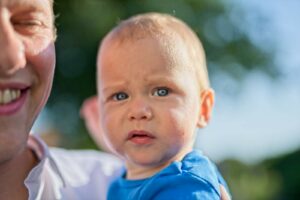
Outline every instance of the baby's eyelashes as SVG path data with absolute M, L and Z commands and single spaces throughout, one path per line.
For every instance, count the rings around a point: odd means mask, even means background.
M 169 94 L 170 90 L 169 88 L 163 87 L 157 87 L 159 88 L 155 88 L 153 92 L 153 95 L 156 96 L 162 96 L 160 97 L 167 96 Z
M 166 87 L 157 87 L 153 89 L 152 89 L 149 93 L 145 91 L 144 95 L 145 94 L 146 96 L 146 92 L 147 93 L 152 96 L 163 97 L 170 95 L 171 89 Z M 121 91 L 120 92 L 116 92 L 111 95 L 108 96 L 107 100 L 118 101 L 123 101 L 129 98 L 130 95 L 128 93 Z M 132 94 L 133 96 L 135 95 L 133 94 Z
M 116 101 L 121 101 L 127 99 L 129 97 L 128 94 L 127 94 L 124 92 L 118 92 L 112 95 L 112 99 Z

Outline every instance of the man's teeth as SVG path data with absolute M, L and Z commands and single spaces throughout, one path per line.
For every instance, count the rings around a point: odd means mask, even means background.
M 21 90 L 15 89 L 7 89 L 3 90 L 0 90 L 0 104 L 7 104 L 15 100 L 21 96 Z

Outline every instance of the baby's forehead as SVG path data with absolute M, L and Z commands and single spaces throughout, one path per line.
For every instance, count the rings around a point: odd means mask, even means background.
M 183 70 L 191 71 L 195 72 L 197 70 L 195 66 L 195 62 L 190 53 L 191 52 L 190 47 L 186 45 L 185 41 L 177 34 L 169 30 L 158 34 L 152 34 L 141 32 L 142 34 L 132 35 L 125 38 L 123 34 L 121 38 L 115 35 L 114 37 L 106 38 L 106 42 L 102 46 L 103 49 L 102 54 L 102 61 L 107 62 L 115 59 L 120 50 L 127 50 L 121 52 L 126 54 L 129 51 L 134 51 L 140 56 L 147 56 L 149 52 L 154 52 L 158 55 L 150 62 L 155 63 L 158 59 L 162 59 L 165 67 L 173 71 L 179 71 Z M 142 46 L 142 49 L 135 50 L 137 46 Z M 109 60 L 107 60 L 107 55 L 109 55 Z
M 175 34 L 171 33 L 169 34 L 161 34 L 157 35 L 147 34 L 137 36 L 124 39 L 115 38 L 111 40 L 105 45 L 108 50 L 114 51 L 117 49 L 124 49 L 133 50 L 134 46 L 142 44 L 144 48 L 144 49 L 148 49 L 153 48 L 158 54 L 162 54 L 160 55 L 168 58 L 166 59 L 178 60 L 176 61 L 183 60 L 190 60 L 189 52 L 190 52 L 189 48 L 183 40 Z M 147 52 L 149 51 L 143 51 L 142 54 Z
M 114 32 L 106 38 L 104 43 L 108 43 L 110 45 L 104 45 L 108 48 L 127 48 L 138 43 L 146 40 L 150 40 L 157 45 L 155 46 L 169 55 L 172 56 L 179 53 L 182 55 L 190 53 L 193 47 L 189 45 L 179 33 L 170 29 L 165 28 L 159 32 L 155 32 L 147 31 L 143 29 L 134 30 L 133 32 L 130 31 Z
M 190 30 L 187 26 L 173 22 L 165 23 L 160 22 L 160 23 L 153 20 L 147 20 L 146 22 L 140 21 L 136 23 L 130 21 L 123 24 L 121 24 L 114 29 L 108 34 L 108 38 L 117 41 L 121 43 L 127 41 L 134 41 L 150 37 L 151 38 L 160 40 L 162 42 L 167 41 L 182 40 L 189 38 L 188 33 L 189 35 Z
M 119 44 L 130 42 L 134 42 L 146 38 L 151 38 L 160 42 L 160 44 L 167 48 L 172 49 L 181 48 L 181 53 L 188 53 L 194 58 L 204 58 L 204 52 L 200 41 L 193 31 L 185 24 L 178 21 L 168 20 L 160 22 L 161 21 L 150 20 L 150 21 L 134 23 L 130 21 L 123 24 L 121 24 L 111 31 L 106 38 L 109 38 L 109 40 L 112 40 Z

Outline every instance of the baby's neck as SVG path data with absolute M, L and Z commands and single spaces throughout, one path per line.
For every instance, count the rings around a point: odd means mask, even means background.
M 190 148 L 188 151 L 184 151 L 179 154 L 176 155 L 165 162 L 164 162 L 157 164 L 140 165 L 127 161 L 126 164 L 127 173 L 125 178 L 129 180 L 138 180 L 148 178 L 154 175 L 170 165 L 172 162 L 177 161 L 181 161 L 186 154 L 188 152 L 192 150 Z
M 129 180 L 138 180 L 148 178 L 154 175 L 160 171 L 168 166 L 171 162 L 172 161 L 170 161 L 157 166 L 139 166 L 130 164 L 126 164 L 127 169 L 126 176 L 125 178 Z

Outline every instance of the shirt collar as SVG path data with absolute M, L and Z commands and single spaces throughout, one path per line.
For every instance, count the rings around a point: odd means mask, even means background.
M 28 189 L 30 198 L 35 197 L 32 199 L 40 199 L 45 192 L 48 193 L 52 191 L 54 196 L 59 197 L 61 196 L 61 188 L 66 186 L 66 180 L 58 164 L 56 163 L 49 150 L 49 148 L 37 135 L 30 134 L 28 139 L 27 146 L 35 153 L 39 160 L 39 162 L 31 171 L 24 182 L 24 183 Z

